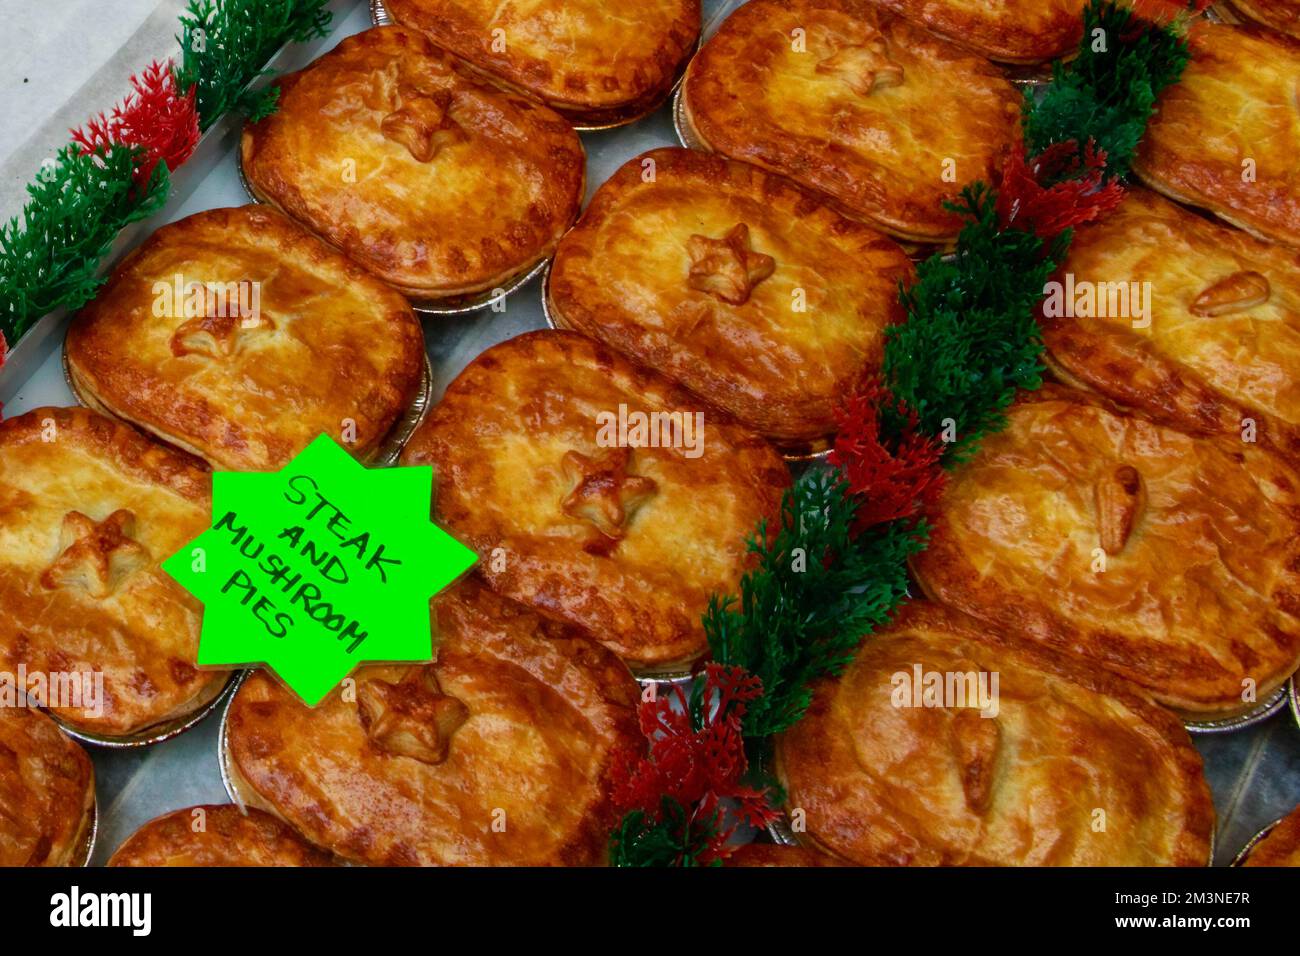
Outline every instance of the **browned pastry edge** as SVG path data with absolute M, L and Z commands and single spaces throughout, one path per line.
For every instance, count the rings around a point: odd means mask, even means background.
M 1263 838 L 1249 850 L 1240 865 L 1247 867 L 1272 867 L 1300 865 L 1300 805 L 1271 827 Z
M 310 845 L 280 819 L 259 809 L 245 809 L 230 803 L 180 808 L 146 822 L 121 844 L 106 865 L 110 867 L 186 866 L 228 867 L 239 866 L 330 866 L 335 864 L 331 855 Z M 200 834 L 192 829 L 192 812 L 203 810 L 207 829 Z M 171 854 L 179 851 L 188 857 L 184 863 L 170 863 Z M 269 854 L 271 862 L 261 862 L 258 850 Z

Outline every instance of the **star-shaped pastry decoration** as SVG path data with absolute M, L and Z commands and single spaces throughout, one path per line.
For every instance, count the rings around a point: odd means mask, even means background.
M 878 37 L 864 44 L 843 46 L 830 56 L 818 62 L 816 69 L 817 74 L 837 76 L 860 96 L 868 96 L 877 90 L 901 85 L 904 78 L 903 67 L 889 57 L 885 40 Z
M 590 522 L 601 535 L 584 546 L 592 554 L 608 554 L 624 536 L 627 521 L 658 489 L 653 479 L 627 473 L 631 458 L 631 449 L 624 447 L 603 450 L 592 457 L 573 451 L 566 452 L 562 460 L 562 469 L 572 488 L 560 505 L 567 515 Z
M 694 234 L 689 238 L 687 250 L 691 260 L 688 276 L 688 284 L 691 288 L 708 293 L 729 304 L 740 305 L 748 301 L 754 287 L 775 272 L 775 261 L 771 256 L 751 251 L 748 225 L 740 223 L 719 239 Z
M 178 357 L 194 354 L 217 360 L 227 358 L 237 353 L 245 343 L 249 336 L 273 330 L 277 327 L 272 320 L 264 315 L 247 319 L 238 315 L 206 315 L 187 320 L 176 329 L 170 341 L 171 352 Z
M 408 757 L 432 765 L 445 761 L 449 754 L 452 737 L 468 718 L 469 710 L 461 700 L 443 693 L 432 667 L 420 667 L 411 670 L 397 684 L 376 679 L 362 680 L 357 689 L 358 717 L 369 740 L 376 748 L 391 755 Z
M 465 138 L 465 132 L 450 115 L 450 95 L 442 93 L 432 96 L 422 93 L 414 87 L 403 85 L 398 90 L 399 105 L 382 119 L 380 129 L 385 137 L 406 147 L 413 158 L 420 162 L 430 162 L 442 148 Z
M 70 511 L 64 517 L 60 534 L 59 555 L 42 575 L 41 582 L 45 588 L 81 587 L 97 598 L 108 597 L 127 576 L 152 562 L 148 550 L 133 539 L 135 516 L 130 510 L 119 509 L 98 523 L 79 511 Z

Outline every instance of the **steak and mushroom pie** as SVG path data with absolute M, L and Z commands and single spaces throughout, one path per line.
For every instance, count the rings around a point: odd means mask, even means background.
M 0 867 L 73 866 L 84 864 L 95 811 L 94 773 L 90 759 L 80 746 L 68 738 L 50 718 L 30 706 L 7 704 L 0 708 Z
M 41 704 L 60 722 L 78 731 L 118 738 L 135 736 L 198 711 L 220 693 L 228 674 L 195 669 L 202 606 L 160 568 L 160 564 L 201 533 L 210 523 L 211 476 L 197 460 L 149 440 L 127 426 L 86 409 L 40 408 L 0 423 L 0 670 L 45 675 L 48 684 Z
M 521 335 L 484 352 L 456 379 L 405 448 L 401 464 L 434 466 L 437 487 L 435 520 L 481 556 L 479 570 L 494 589 L 548 616 L 579 626 L 638 670 L 664 673 L 701 657 L 707 645 L 701 619 L 712 593 L 733 594 L 754 560 L 745 544 L 762 518 L 774 527 L 790 474 L 776 452 L 760 437 L 718 412 L 702 409 L 699 399 L 586 337 L 571 332 L 545 331 Z
M 1300 40 L 1300 0 L 1230 0 L 1227 6 L 1243 18 L 1268 27 Z
M 1300 806 L 1270 829 L 1267 834 L 1247 852 L 1240 865 L 1250 867 L 1300 867 Z
M 1189 32 L 1191 59 L 1180 80 L 1165 89 L 1133 161 L 1134 172 L 1147 184 L 1170 198 L 1209 210 L 1222 219 L 1267 239 L 1300 247 L 1300 122 L 1297 118 L 1297 85 L 1300 81 L 1300 41 L 1258 29 L 1198 21 Z
M 83 402 L 136 425 L 224 470 L 267 471 L 282 467 L 321 433 L 329 434 L 362 459 L 371 455 L 416 396 L 425 362 L 422 329 L 404 298 L 272 208 L 250 206 L 205 211 L 161 228 L 121 263 L 103 290 L 72 322 L 66 342 L 66 361 L 73 386 Z
M 586 155 L 575 131 L 551 109 L 490 85 L 415 30 L 384 26 L 348 38 L 305 69 L 281 79 L 278 111 L 244 129 L 240 155 L 246 180 L 255 196 L 276 206 L 414 300 L 436 306 L 505 286 L 550 255 L 559 239 L 577 217 L 584 191 Z
M 1256 445 L 1225 438 L 1195 437 L 1107 407 L 1084 393 L 1052 386 L 1024 396 L 1009 410 L 1006 430 L 986 438 L 977 454 L 953 474 L 929 548 L 912 562 L 924 594 L 1010 631 L 1121 675 L 1188 719 L 1215 719 L 1249 711 L 1273 694 L 1300 665 L 1300 478 L 1286 460 Z
M 1074 52 L 1082 34 L 1082 12 L 1087 0 L 938 0 L 873 0 L 877 5 L 887 8 L 993 60 L 1018 64 L 1031 64 L 1059 58 Z
M 834 210 L 823 197 L 754 166 L 684 149 L 657 149 L 631 160 L 598 190 L 580 222 L 560 243 L 550 276 L 548 308 L 555 324 L 599 339 L 633 360 L 663 373 L 785 448 L 815 445 L 834 433 L 837 404 L 879 367 L 884 327 L 904 319 L 897 286 L 914 273 L 906 254 L 895 242 Z
M 1177 718 L 1126 682 L 1077 658 L 1058 654 L 937 605 L 919 602 L 904 607 L 889 627 L 865 640 L 840 678 L 820 680 L 805 718 L 776 739 L 776 772 L 788 792 L 788 806 L 803 811 L 807 839 L 859 865 L 1207 866 L 1215 816 L 1200 757 Z
M 753 868 L 824 867 L 840 867 L 851 865 L 814 849 L 796 846 L 751 843 L 736 849 L 726 860 L 726 866 Z
M 426 33 L 435 43 L 470 62 L 503 85 L 533 95 L 576 125 L 607 126 L 629 121 L 647 113 L 668 96 L 677 75 L 695 49 L 701 26 L 700 0 L 641 0 L 612 7 L 606 0 L 532 0 L 526 3 L 501 3 L 496 0 L 385 0 L 385 8 L 394 21 Z
M 108 865 L 116 867 L 289 867 L 334 865 L 330 855 L 308 844 L 281 820 L 261 810 L 227 804 L 183 808 L 149 821 L 124 842 L 109 860 Z
M 435 599 L 436 661 L 430 665 L 368 667 L 313 710 L 263 671 L 253 673 L 233 698 L 226 727 L 227 764 L 238 799 L 275 813 L 313 843 L 351 861 L 376 865 L 595 865 L 606 861 L 608 834 L 620 817 L 611 799 L 613 754 L 643 744 L 635 712 L 640 690 L 625 666 L 612 654 L 567 627 L 549 622 L 467 579 Z
M 847 212 L 899 237 L 920 242 L 945 242 L 955 239 L 963 220 L 942 205 L 958 198 L 961 184 L 974 180 L 992 181 L 1012 140 L 1020 112 L 1021 95 L 993 64 L 863 0 L 751 0 L 731 15 L 690 64 L 684 84 L 683 111 L 690 135 L 710 150 L 781 173 L 830 196 Z
M 1100 393 L 1149 417 L 1186 431 L 1213 432 L 1254 439 L 1300 461 L 1300 252 L 1256 239 L 1239 230 L 1213 222 L 1138 188 L 1102 223 L 1079 230 L 1044 305 L 1042 326 L 1050 366 L 1060 379 Z

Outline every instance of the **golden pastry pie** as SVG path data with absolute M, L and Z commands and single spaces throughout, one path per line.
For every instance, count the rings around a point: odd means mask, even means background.
M 481 354 L 451 385 L 403 451 L 402 464 L 434 466 L 438 523 L 481 555 L 479 568 L 493 588 L 547 615 L 577 625 L 638 669 L 663 671 L 700 657 L 707 646 L 700 619 L 712 593 L 733 594 L 753 560 L 745 545 L 761 518 L 774 525 L 789 476 L 783 461 L 766 442 L 681 389 L 585 337 L 571 332 L 543 331 L 516 337 Z
M 1042 327 L 1050 366 L 1063 381 L 1095 390 L 1160 422 L 1189 431 L 1215 431 L 1259 441 L 1300 460 L 1300 252 L 1262 242 L 1238 230 L 1211 222 L 1145 190 L 1135 189 L 1103 223 L 1080 229 L 1045 301 Z
M 612 7 L 604 0 L 536 0 L 502 3 L 491 0 L 385 0 L 385 8 L 395 22 L 421 30 L 440 46 L 464 58 L 502 84 L 536 97 L 571 121 L 582 125 L 607 126 L 642 116 L 667 96 L 679 71 L 696 47 L 701 25 L 700 0 L 641 0 Z
M 579 224 L 562 240 L 551 268 L 548 306 L 555 324 L 594 336 L 639 363 L 655 368 L 781 445 L 812 443 L 835 432 L 834 410 L 880 363 L 883 327 L 904 320 L 897 287 L 913 273 L 905 252 L 891 240 L 833 210 L 822 197 L 756 167 L 685 149 L 657 149 L 629 161 L 597 192 Z
M 832 197 L 850 214 L 874 223 L 895 236 L 935 243 L 955 238 L 962 218 L 943 208 L 971 180 L 990 181 L 1000 166 L 1019 119 L 1021 96 L 991 63 L 863 0 L 750 0 L 729 17 L 691 63 L 684 85 L 683 107 L 690 134 L 710 149 L 785 174 Z
M 820 867 L 836 867 L 850 865 L 816 850 L 795 846 L 753 843 L 742 846 L 733 852 L 726 860 L 726 866 L 753 868 Z
M 1300 806 L 1273 826 L 1264 837 L 1249 850 L 1241 865 L 1248 867 L 1300 867 Z
M 142 826 L 117 849 L 107 865 L 116 867 L 292 867 L 333 865 L 332 857 L 305 842 L 281 820 L 261 810 L 227 804 L 183 808 L 154 819 Z
M 1171 198 L 1207 209 L 1226 221 L 1268 239 L 1300 247 L 1300 120 L 1296 86 L 1300 83 L 1300 42 L 1256 28 L 1197 22 L 1189 32 L 1191 59 L 1179 82 L 1164 90 L 1132 165 L 1142 181 Z
M 635 713 L 639 688 L 616 657 L 569 628 L 546 621 L 468 579 L 436 598 L 437 661 L 429 666 L 365 668 L 313 710 L 261 670 L 252 674 L 232 699 L 226 731 L 228 766 L 237 796 L 276 813 L 316 844 L 350 860 L 377 865 L 590 865 L 605 861 L 609 832 L 620 817 L 611 801 L 611 761 L 615 752 L 642 742 Z
M 226 673 L 195 670 L 202 606 L 158 566 L 204 530 L 210 520 L 210 475 L 188 455 L 157 445 L 127 426 L 85 409 L 40 408 L 0 423 L 0 669 L 12 674 L 24 667 L 31 688 L 33 675 L 44 675 L 43 704 L 60 722 L 82 731 L 114 737 L 130 736 L 197 711 L 221 692 Z
M 1125 682 L 1080 660 L 1039 648 L 940 606 L 919 602 L 904 607 L 889 627 L 865 640 L 841 678 L 818 681 L 810 708 L 803 720 L 776 739 L 776 767 L 791 809 L 804 819 L 808 839 L 859 865 L 1093 865 L 1098 866 L 1207 865 L 1215 816 L 1199 756 L 1178 719 Z
M 255 196 L 280 208 L 413 299 L 434 302 L 498 288 L 549 256 L 579 212 L 585 182 L 585 152 L 573 128 L 550 109 L 477 80 L 462 63 L 413 30 L 384 26 L 349 37 L 305 69 L 280 80 L 279 108 L 273 115 L 245 128 L 240 151 L 244 174 Z
M 1087 0 L 934 0 L 873 0 L 878 4 L 997 61 L 1021 64 L 1056 59 L 1074 52 L 1082 34 L 1082 13 Z
M 1300 0 L 1232 0 L 1227 6 L 1245 19 L 1267 26 L 1296 38 L 1300 38 Z
M 1007 430 L 986 438 L 978 454 L 952 475 L 929 548 L 913 560 L 916 577 L 928 596 L 1129 679 L 1184 716 L 1202 720 L 1250 710 L 1277 690 L 1300 663 L 1300 476 L 1284 460 L 1255 445 L 1214 438 L 1198 438 L 1105 408 L 1082 392 L 1050 387 L 1025 396 L 1009 410 Z
M 84 402 L 134 424 L 224 470 L 276 470 L 322 433 L 329 434 L 362 458 L 370 456 L 416 395 L 425 361 L 422 331 L 404 298 L 272 208 L 249 206 L 202 212 L 161 228 L 122 263 L 102 291 L 72 322 L 66 342 L 66 360 L 73 385 Z
M 0 867 L 81 865 L 85 862 L 94 814 L 94 775 L 91 761 L 83 749 L 63 734 L 52 720 L 32 707 L 8 704 L 0 709 Z

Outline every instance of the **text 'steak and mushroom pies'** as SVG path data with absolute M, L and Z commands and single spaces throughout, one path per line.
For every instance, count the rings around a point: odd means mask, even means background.
M 734 594 L 754 559 L 745 545 L 760 520 L 774 526 L 790 475 L 779 455 L 760 437 L 667 380 L 586 337 L 564 330 L 522 334 L 483 353 L 457 378 L 403 451 L 403 465 L 433 465 L 436 477 L 436 521 L 481 556 L 478 568 L 493 588 L 549 616 L 579 626 L 639 671 L 665 673 L 703 656 L 707 646 L 701 620 L 711 594 Z
M 354 675 L 354 687 L 334 692 L 314 710 L 261 671 L 253 674 L 234 696 L 228 715 L 226 761 L 239 799 L 275 813 L 314 843 L 352 861 L 378 865 L 591 865 L 605 863 L 609 833 L 620 817 L 611 798 L 613 755 L 642 744 L 636 714 L 639 688 L 618 658 L 572 629 L 544 619 L 467 579 L 435 600 L 437 659 L 432 665 L 367 667 Z
M 916 576 L 926 595 L 1126 678 L 1186 718 L 1204 720 L 1247 712 L 1274 693 L 1300 664 L 1300 476 L 1284 459 L 1257 445 L 1230 438 L 1194 437 L 1106 407 L 1084 393 L 1051 386 L 1025 395 L 1009 410 L 1006 430 L 986 438 L 976 456 L 953 472 L 928 549 L 912 560 Z
M 1191 59 L 1179 82 L 1164 89 L 1133 163 L 1134 172 L 1148 185 L 1173 199 L 1209 210 L 1222 219 L 1262 237 L 1300 248 L 1300 107 L 1297 103 L 1297 87 L 1300 82 L 1300 41 L 1261 29 L 1198 21 L 1189 32 Z
M 494 87 L 414 30 L 386 26 L 351 36 L 305 69 L 280 80 L 279 108 L 273 115 L 245 127 L 240 153 L 245 177 L 257 198 L 275 205 L 417 302 L 437 303 L 502 287 L 546 258 L 578 215 L 585 183 L 585 152 L 573 128 L 552 110 L 525 97 Z
M 975 180 L 992 181 L 1012 140 L 1022 99 L 1014 86 L 988 61 L 864 0 L 750 0 L 729 17 L 690 64 L 683 88 L 683 108 L 690 134 L 707 148 L 788 176 L 833 198 L 846 213 L 870 222 L 894 236 L 920 242 L 945 242 L 955 239 L 963 220 L 942 205 L 957 198 L 962 184 Z
M 1300 0 L 1230 0 L 1227 7 L 1245 19 L 1261 24 L 1300 40 Z
M 219 693 L 228 675 L 195 669 L 202 606 L 158 566 L 206 529 L 211 518 L 210 474 L 194 458 L 151 441 L 129 427 L 85 409 L 40 408 L 0 423 L 0 671 L 60 676 L 60 690 L 44 705 L 59 721 L 76 730 L 112 737 L 133 736 L 201 709 Z
M 306 842 L 281 820 L 262 810 L 223 804 L 179 809 L 149 821 L 128 838 L 114 853 L 107 865 L 117 867 L 280 867 L 329 866 L 334 863 L 331 856 Z
M 249 206 L 205 211 L 161 228 L 120 264 L 101 293 L 73 319 L 66 342 L 66 360 L 73 385 L 82 401 L 141 428 L 223 470 L 264 471 L 280 468 L 320 434 L 328 434 L 361 459 L 370 456 L 415 398 L 425 362 L 422 329 L 403 297 L 272 208 Z
M 652 109 L 668 96 L 678 73 L 694 51 L 701 28 L 700 0 L 641 0 L 613 5 L 606 0 L 531 0 L 525 3 L 501 3 L 496 0 L 386 0 L 385 7 L 392 20 L 424 32 L 437 44 L 468 61 L 499 83 L 539 99 L 570 121 L 580 126 L 607 126 L 634 119 Z
M 21 704 L 0 707 L 0 867 L 59 866 L 83 864 L 94 816 L 94 775 L 91 761 L 83 749 L 67 737 L 52 720 L 38 710 Z
M 907 255 L 895 242 L 836 211 L 824 197 L 754 166 L 684 149 L 657 149 L 631 160 L 597 191 L 586 213 L 559 245 L 550 278 L 548 307 L 555 324 L 595 337 L 639 363 L 658 370 L 783 447 L 811 446 L 834 433 L 836 406 L 879 366 L 884 328 L 905 318 L 898 300 L 898 284 L 913 274 Z
M 1300 251 L 1260 241 L 1239 230 L 1213 222 L 1142 189 L 1135 189 L 1104 222 L 1079 229 L 1043 303 L 1041 321 L 1049 365 L 1060 379 L 1097 392 L 1152 419 L 1191 432 L 1217 433 L 1257 441 L 1300 461 Z
M 1177 718 L 1126 682 L 1078 659 L 1052 652 L 938 605 L 920 602 L 904 607 L 889 627 L 865 640 L 841 677 L 818 682 L 805 718 L 776 739 L 776 770 L 792 808 L 803 810 L 808 841 L 860 865 L 1207 866 L 1211 850 L 1215 814 L 1199 756 Z
M 1247 852 L 1240 865 L 1248 867 L 1300 867 L 1300 806 L 1273 826 L 1266 835 Z
M 873 0 L 877 5 L 889 9 L 993 60 L 1018 64 L 1031 64 L 1060 58 L 1073 53 L 1081 37 L 1081 14 L 1087 0 L 913 0 Z

